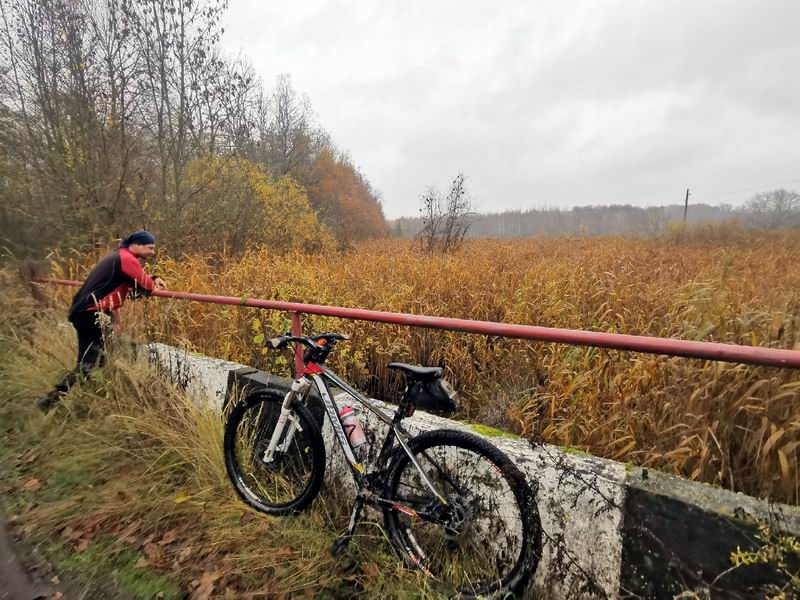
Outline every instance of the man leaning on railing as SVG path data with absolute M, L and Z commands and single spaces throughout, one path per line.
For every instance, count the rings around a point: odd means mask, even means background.
M 78 346 L 77 364 L 49 393 L 36 401 L 37 408 L 47 413 L 79 378 L 86 375 L 91 369 L 104 363 L 104 322 L 111 325 L 116 319 L 116 313 L 127 297 L 147 296 L 155 289 L 165 289 L 166 285 L 160 277 L 149 275 L 144 271 L 141 264 L 155 254 L 155 237 L 147 231 L 138 231 L 131 234 L 120 243 L 119 248 L 107 254 L 96 264 L 75 296 L 67 316 L 77 332 Z

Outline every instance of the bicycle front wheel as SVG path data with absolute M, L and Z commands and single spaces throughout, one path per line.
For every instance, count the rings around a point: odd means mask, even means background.
M 521 591 L 540 560 L 542 534 L 534 493 L 521 472 L 504 453 L 483 439 L 463 431 L 439 430 L 422 434 L 409 441 L 412 453 L 425 475 L 444 499 L 444 503 L 433 493 L 407 454 L 399 450 L 391 468 L 384 494 L 395 506 L 384 510 L 385 523 L 394 545 L 410 564 L 431 576 L 434 587 L 446 594 L 469 598 Z
M 300 511 L 311 503 L 318 493 L 323 480 L 326 459 L 323 438 L 309 410 L 299 401 L 294 404 L 290 418 L 272 456 L 265 455 L 276 426 L 283 402 L 283 396 L 276 391 L 267 389 L 250 395 L 233 409 L 225 426 L 224 451 L 227 474 L 241 499 L 256 510 L 267 514 L 284 515 Z

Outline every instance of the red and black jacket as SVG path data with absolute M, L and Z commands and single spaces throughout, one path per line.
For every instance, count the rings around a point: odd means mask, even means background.
M 105 255 L 96 265 L 88 275 L 83 285 L 76 294 L 69 310 L 69 318 L 86 311 L 116 311 L 124 302 L 126 297 L 131 293 L 148 295 L 155 287 L 154 278 L 144 272 L 137 258 L 126 248 L 120 248 Z

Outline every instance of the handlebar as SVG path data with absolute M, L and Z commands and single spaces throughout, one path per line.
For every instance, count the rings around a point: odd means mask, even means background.
M 265 345 L 274 350 L 286 348 L 289 343 L 300 343 L 312 349 L 317 349 L 322 346 L 328 345 L 332 342 L 343 341 L 350 339 L 348 335 L 336 333 L 325 333 L 310 337 L 293 336 L 288 333 L 279 337 L 266 340 Z M 322 340 L 326 342 L 323 344 L 318 344 Z

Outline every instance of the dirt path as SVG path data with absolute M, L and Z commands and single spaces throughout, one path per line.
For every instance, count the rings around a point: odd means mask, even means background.
M 0 527 L 0 600 L 26 600 L 60 598 L 66 599 L 67 595 L 52 583 L 36 581 L 35 574 L 32 578 L 18 559 L 4 519 Z

